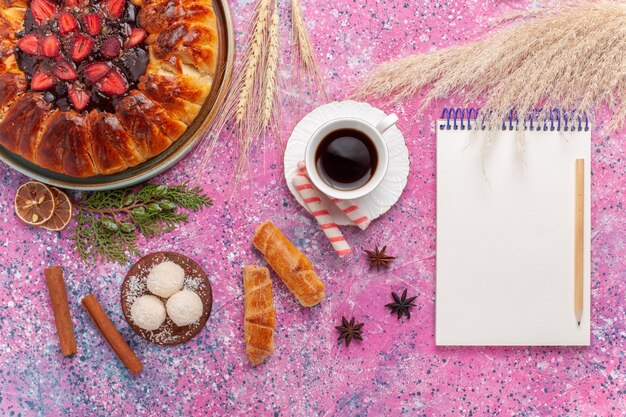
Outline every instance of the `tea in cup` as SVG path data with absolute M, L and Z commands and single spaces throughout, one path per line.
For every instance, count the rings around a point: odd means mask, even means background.
M 385 117 L 375 125 L 365 120 L 357 118 L 341 118 L 330 121 L 323 125 L 312 135 L 307 144 L 305 152 L 305 161 L 307 173 L 313 184 L 322 192 L 332 198 L 344 200 L 362 197 L 370 193 L 380 185 L 388 169 L 389 159 L 388 151 L 383 134 L 396 123 L 398 119 L 394 113 Z

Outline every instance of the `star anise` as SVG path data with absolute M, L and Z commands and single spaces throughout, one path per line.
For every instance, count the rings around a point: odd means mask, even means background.
M 418 296 L 414 296 L 407 299 L 407 289 L 404 289 L 401 298 L 394 292 L 392 292 L 392 296 L 395 302 L 387 304 L 384 306 L 391 309 L 392 314 L 396 312 L 399 320 L 403 315 L 410 319 L 410 309 L 416 306 L 413 302 Z
M 369 271 L 371 271 L 375 266 L 378 272 L 382 266 L 385 270 L 389 268 L 389 263 L 396 259 L 395 257 L 386 254 L 387 246 L 383 246 L 380 251 L 377 245 L 374 251 L 368 250 L 364 250 L 367 254 L 368 260 L 370 262 L 370 266 Z
M 353 316 L 349 322 L 345 317 L 342 316 L 342 325 L 335 327 L 340 334 L 338 338 L 339 341 L 344 340 L 347 347 L 352 340 L 358 340 L 362 341 L 362 330 L 361 330 L 364 325 L 364 323 L 355 324 L 355 319 Z

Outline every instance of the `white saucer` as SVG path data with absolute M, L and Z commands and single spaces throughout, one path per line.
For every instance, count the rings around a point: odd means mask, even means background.
M 287 184 L 291 192 L 300 204 L 307 209 L 300 196 L 293 185 L 291 180 L 297 171 L 297 164 L 304 159 L 305 147 L 310 137 L 321 125 L 337 118 L 347 117 L 362 118 L 374 124 L 387 115 L 381 110 L 373 107 L 366 103 L 347 100 L 349 101 L 333 102 L 320 106 L 304 117 L 295 127 L 287 143 L 284 158 L 284 173 Z M 409 160 L 409 155 L 404 138 L 397 126 L 393 126 L 383 135 L 387 142 L 389 153 L 389 165 L 387 173 L 381 184 L 371 193 L 363 197 L 354 200 L 372 221 L 386 212 L 397 202 L 405 187 L 410 169 Z M 335 222 L 340 225 L 353 225 L 355 224 L 332 203 L 328 204 L 329 210 Z

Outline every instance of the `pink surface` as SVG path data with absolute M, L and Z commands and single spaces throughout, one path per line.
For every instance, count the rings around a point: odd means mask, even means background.
M 232 155 L 226 136 L 200 181 L 216 205 L 191 217 L 190 223 L 165 237 L 141 242 L 142 254 L 160 250 L 179 251 L 197 260 L 210 276 L 215 298 L 213 313 L 205 329 L 193 341 L 178 347 L 156 347 L 134 334 L 123 318 L 119 301 L 120 285 L 129 266 L 107 264 L 89 267 L 80 262 L 68 243 L 68 232 L 52 233 L 26 226 L 13 214 L 13 191 L 27 179 L 2 165 L 0 212 L 0 415 L 30 416 L 221 415 L 427 415 L 622 415 L 626 414 L 625 340 L 626 218 L 624 211 L 626 180 L 625 131 L 608 135 L 601 120 L 593 129 L 592 194 L 592 340 L 590 348 L 438 348 L 434 346 L 435 156 L 434 119 L 450 102 L 436 104 L 417 114 L 417 101 L 383 109 L 397 113 L 411 153 L 412 171 L 405 193 L 396 206 L 364 232 L 355 228 L 344 231 L 356 254 L 343 260 L 336 258 L 322 232 L 287 191 L 282 174 L 282 153 L 271 139 L 255 158 L 255 169 L 238 188 L 223 179 L 232 172 Z M 336 100 L 347 97 L 348 85 L 381 60 L 470 41 L 485 32 L 490 17 L 532 5 L 523 1 L 450 1 L 427 2 L 323 0 L 304 1 L 305 11 L 328 86 Z M 302 308 L 277 279 L 274 286 L 277 312 L 276 351 L 266 364 L 252 369 L 244 355 L 241 266 L 262 260 L 249 243 L 256 224 L 270 218 L 312 259 L 327 287 L 327 300 L 313 309 Z M 53 263 L 65 266 L 79 353 L 70 359 L 61 357 L 42 270 Z M 79 304 L 82 297 L 93 291 L 146 367 L 138 377 L 132 377 L 109 349 Z M 362 249 L 385 243 L 398 259 L 388 272 L 368 272 Z M 410 320 L 398 320 L 383 307 L 391 301 L 390 292 L 405 289 L 418 298 Z M 346 348 L 335 341 L 342 314 L 364 322 L 364 341 Z M 154 181 L 174 184 L 190 179 L 203 151 L 197 148 L 187 159 Z M 287 137 L 303 111 L 283 109 L 283 138 Z M 232 4 L 236 18 L 246 18 L 251 10 L 250 0 Z M 296 87 L 287 79 L 281 97 L 298 95 Z M 242 26 L 237 19 L 239 38 Z M 284 23 L 289 15 L 283 10 Z

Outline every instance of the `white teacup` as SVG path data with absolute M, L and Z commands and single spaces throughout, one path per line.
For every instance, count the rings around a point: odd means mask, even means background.
M 387 172 L 389 161 L 388 149 L 383 134 L 399 120 L 395 114 L 389 114 L 375 125 L 365 120 L 357 118 L 341 118 L 329 121 L 315 131 L 307 143 L 305 151 L 305 161 L 307 173 L 314 186 L 323 193 L 330 197 L 342 200 L 355 199 L 369 194 L 379 186 Z M 330 133 L 340 129 L 351 129 L 361 132 L 371 140 L 377 154 L 377 164 L 373 171 L 372 177 L 364 184 L 357 188 L 348 190 L 336 188 L 322 178 L 317 168 L 315 159 L 318 147 Z

